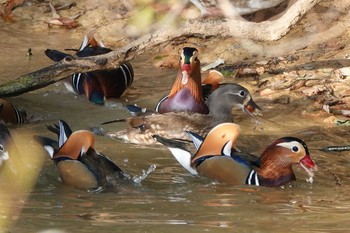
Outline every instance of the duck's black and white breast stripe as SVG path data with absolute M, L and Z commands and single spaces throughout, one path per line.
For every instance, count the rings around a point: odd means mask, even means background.
M 260 186 L 258 175 L 256 171 L 255 170 L 251 170 L 246 179 L 246 184 L 251 185 L 253 185 Z
M 122 64 L 120 67 L 121 70 L 123 74 L 125 81 L 125 87 L 130 87 L 133 82 L 133 74 L 130 69 L 128 65 L 129 64 Z
M 84 92 L 84 90 L 82 88 L 82 82 L 81 78 L 82 73 L 77 73 L 72 76 L 72 87 L 74 91 L 75 92 L 79 94 L 83 94 Z
M 17 108 L 13 106 L 15 112 L 16 118 L 17 125 L 18 124 L 23 124 L 25 120 L 21 113 Z

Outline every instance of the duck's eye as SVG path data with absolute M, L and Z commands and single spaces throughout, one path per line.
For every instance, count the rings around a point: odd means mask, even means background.
M 198 59 L 196 55 L 194 58 L 194 61 L 198 61 Z
M 293 152 L 298 152 L 299 150 L 299 148 L 297 146 L 293 146 L 292 149 Z
M 240 90 L 239 93 L 240 96 L 242 97 L 246 95 L 246 92 L 244 90 Z
M 3 152 L 4 150 L 3 144 L 2 146 L 0 143 L 0 151 Z
M 182 60 L 182 56 L 180 56 L 180 62 Z

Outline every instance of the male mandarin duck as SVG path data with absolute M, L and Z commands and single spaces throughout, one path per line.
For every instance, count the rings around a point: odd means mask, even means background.
M 39 143 L 43 145 L 56 165 L 61 181 L 67 185 L 79 189 L 85 190 L 96 189 L 100 187 L 113 187 L 123 180 L 127 180 L 127 176 L 117 165 L 104 155 L 95 150 L 94 145 L 94 136 L 90 131 L 82 130 L 73 132 L 67 123 L 61 120 L 60 120 L 58 126 L 48 126 L 48 129 L 58 135 L 58 141 L 52 140 L 52 139 L 40 136 L 33 136 Z
M 27 113 L 23 110 L 18 109 L 18 108 L 8 101 L 4 99 L 0 98 L 0 121 L 2 121 L 7 124 L 7 123 L 16 124 L 22 124 L 28 122 L 27 115 Z
M 107 135 L 113 138 L 119 138 L 131 143 L 144 144 L 151 144 L 155 143 L 152 135 L 156 134 L 166 138 L 186 138 L 187 136 L 184 131 L 193 131 L 203 135 L 207 134 L 209 130 L 218 124 L 225 122 L 233 122 L 232 110 L 237 108 L 241 109 L 246 113 L 250 115 L 256 114 L 260 114 L 261 108 L 255 103 L 248 90 L 239 84 L 232 83 L 223 84 L 210 95 L 206 101 L 209 108 L 209 114 L 205 114 L 184 112 L 170 112 L 162 114 L 147 114 L 143 116 L 138 116 L 116 121 L 126 121 L 130 124 L 131 128 L 114 133 L 112 132 L 108 133 Z M 103 124 L 115 122 L 114 120 Z
M 298 165 L 303 168 L 310 178 L 314 177 L 314 172 L 317 168 L 309 153 L 307 146 L 302 140 L 294 137 L 286 137 L 278 139 L 266 148 L 259 158 L 241 153 L 236 154 L 237 150 L 235 145 L 239 132 L 239 126 L 232 123 L 222 123 L 213 128 L 204 139 L 196 134 L 188 132 L 198 149 L 196 153 L 192 156 L 190 152 L 182 148 L 176 146 L 172 140 L 166 139 L 156 135 L 154 137 L 168 148 L 181 165 L 189 172 L 194 175 L 200 175 L 224 183 L 236 185 L 244 185 L 269 186 L 271 187 L 280 186 L 292 181 L 297 180 L 291 166 Z
M 198 58 L 198 51 L 196 48 L 188 47 L 184 47 L 182 50 L 179 61 L 179 68 L 177 76 L 171 90 L 169 94 L 160 100 L 156 106 L 155 110 L 160 113 L 173 112 L 196 112 L 206 114 L 210 111 L 204 102 L 202 91 L 201 68 L 200 61 Z
M 203 98 L 200 105 L 202 106 L 202 104 L 214 90 L 216 90 L 221 84 L 220 84 L 223 79 L 224 78 L 222 73 L 216 70 L 210 70 L 203 81 L 201 83 L 202 98 Z M 142 108 L 138 106 L 130 104 L 124 106 L 130 112 L 132 116 L 137 116 L 151 114 L 155 112 L 159 112 L 159 106 L 163 106 L 163 102 L 167 102 L 169 98 L 168 95 L 164 97 L 158 102 L 158 103 L 154 111 L 146 108 Z M 199 105 L 192 105 L 193 101 L 192 97 L 190 97 L 189 100 L 190 104 L 187 104 L 187 99 L 183 99 L 181 103 L 183 103 L 183 105 L 176 103 L 176 100 L 174 105 L 168 105 L 168 108 L 163 112 L 179 112 L 183 111 L 188 112 L 197 112 L 193 110 Z M 186 106 L 189 108 L 177 108 L 177 106 Z M 205 108 L 207 108 L 206 104 L 205 103 Z M 170 102 L 171 104 L 171 99 Z M 171 108 L 174 107 L 173 109 Z M 195 108 L 190 108 L 193 107 Z
M 77 73 L 66 79 L 64 83 L 68 90 L 74 93 L 81 94 L 85 94 L 89 101 L 98 104 L 104 104 L 106 98 L 118 98 L 130 87 L 133 81 L 134 75 L 133 69 L 130 63 L 126 62 L 116 69 L 106 70 L 101 70 L 84 73 Z M 97 41 L 90 32 L 89 34 L 85 36 L 79 50 L 75 55 L 78 57 L 85 57 L 99 55 L 111 52 L 112 50 L 105 47 L 101 41 Z M 56 50 L 47 49 L 45 53 L 49 58 L 56 62 L 61 60 L 70 55 Z
M 218 88 L 219 84 L 223 79 L 223 75 L 218 71 L 212 70 L 208 73 L 203 81 L 201 79 L 201 66 L 200 61 L 198 58 L 198 51 L 196 48 L 188 47 L 184 47 L 180 55 L 178 69 L 178 73 L 171 90 L 169 94 L 165 96 L 156 104 L 155 111 L 159 113 L 176 112 L 195 112 L 204 114 L 208 114 L 209 110 L 205 102 L 205 100 L 214 89 Z M 135 115 L 140 114 L 144 115 L 144 113 L 148 114 L 153 112 L 152 110 L 136 107 L 133 105 L 125 105 L 129 112 Z

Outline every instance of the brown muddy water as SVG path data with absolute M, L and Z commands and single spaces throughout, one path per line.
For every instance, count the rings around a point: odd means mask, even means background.
M 237 121 L 243 128 L 241 136 L 237 143 L 241 150 L 258 154 L 272 141 L 283 136 L 298 136 L 306 142 L 311 150 L 311 154 L 319 168 L 315 175 L 313 184 L 306 182 L 306 175 L 295 167 L 297 181 L 284 187 L 272 188 L 241 186 L 237 187 L 213 182 L 207 179 L 194 177 L 189 174 L 178 164 L 167 149 L 161 146 L 140 146 L 126 143 L 101 136 L 96 136 L 96 148 L 107 155 L 132 176 L 140 175 L 152 165 L 156 166 L 155 170 L 139 183 L 122 186 L 117 193 L 90 193 L 66 187 L 60 183 L 53 163 L 45 152 L 32 155 L 34 160 L 41 160 L 43 166 L 27 164 L 39 173 L 33 189 L 23 197 L 7 204 L 11 208 L 22 204 L 22 210 L 11 215 L 5 209 L 1 210 L 1 221 L 7 221 L 9 227 L 0 232 L 38 232 L 46 230 L 60 230 L 64 232 L 201 232 L 287 232 L 348 232 L 350 227 L 350 201 L 349 152 L 327 153 L 316 150 L 324 146 L 350 144 L 349 128 L 326 128 L 322 118 L 302 116 L 302 111 L 309 103 L 305 100 L 292 99 L 290 104 L 277 103 L 272 99 L 260 97 L 249 86 L 257 103 L 263 108 L 263 115 L 258 124 L 240 113 Z M 87 101 L 84 96 L 78 96 L 68 93 L 60 83 L 9 99 L 16 105 L 27 110 L 33 117 L 33 123 L 9 128 L 14 137 L 25 136 L 26 140 L 19 141 L 19 148 L 38 147 L 32 139 L 33 134 L 52 136 L 46 129 L 47 124 L 57 123 L 58 119 L 66 120 L 74 130 L 97 127 L 106 132 L 113 131 L 127 127 L 124 123 L 113 124 L 101 127 L 100 123 L 111 119 L 127 117 L 129 114 L 123 109 L 122 104 L 128 102 L 151 108 L 169 90 L 177 71 L 155 68 L 152 64 L 152 60 L 145 56 L 132 61 L 135 71 L 135 80 L 131 89 L 119 100 L 111 100 L 104 106 L 97 106 Z M 51 64 L 44 54 L 46 48 L 64 49 L 79 47 L 81 35 L 73 37 L 69 31 L 61 31 L 29 32 L 24 29 L 1 25 L 1 34 L 0 81 L 3 82 Z M 33 56 L 29 58 L 26 54 L 28 48 L 32 48 Z M 5 190 L 0 190 L 4 195 L 13 195 Z M 26 157 L 26 149 L 21 151 Z M 226 79 L 229 83 L 236 80 Z M 240 83 L 245 84 L 241 78 Z

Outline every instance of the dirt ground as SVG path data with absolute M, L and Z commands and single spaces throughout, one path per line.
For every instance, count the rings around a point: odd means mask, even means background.
M 226 80 L 245 79 L 247 83 L 263 97 L 271 98 L 287 103 L 291 100 L 288 96 L 312 100 L 314 104 L 309 106 L 304 110 L 304 114 L 322 116 L 332 124 L 350 125 L 350 28 L 339 28 L 340 32 L 331 39 L 323 41 L 319 37 L 317 42 L 310 41 L 307 36 L 325 31 L 349 19 L 349 0 L 323 0 L 318 4 L 301 19 L 296 24 L 286 36 L 278 41 L 268 42 L 259 42 L 234 38 L 227 39 L 213 38 L 194 38 L 187 41 L 186 45 L 191 44 L 197 47 L 202 55 L 201 60 L 204 65 L 212 63 L 220 57 L 226 63 L 216 68 L 224 73 Z M 34 31 L 39 30 L 71 30 L 80 38 L 88 31 L 95 29 L 98 34 L 109 47 L 117 48 L 142 35 L 150 32 L 159 26 L 158 22 L 174 10 L 175 0 L 163 1 L 142 0 L 136 1 L 110 1 L 77 0 L 57 11 L 60 17 L 52 15 L 48 1 L 18 1 L 19 5 L 10 12 L 9 16 L 4 17 L 4 8 L 7 3 L 16 1 L 2 0 L 2 9 L 3 23 L 24 23 Z M 154 65 L 166 67 L 176 67 L 179 48 L 184 45 L 175 40 L 174 43 L 163 46 L 154 51 Z M 188 3 L 170 24 L 179 25 L 182 21 L 200 17 L 199 11 L 192 4 Z M 245 17 L 253 21 L 264 20 L 272 11 L 264 11 Z M 58 8 L 66 1 L 53 1 L 52 5 Z

